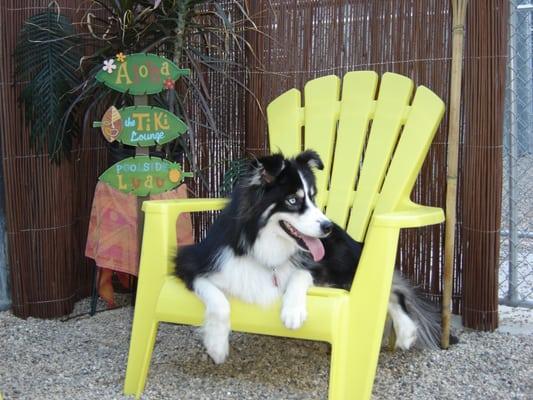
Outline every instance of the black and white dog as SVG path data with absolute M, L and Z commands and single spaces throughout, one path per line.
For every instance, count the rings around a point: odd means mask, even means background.
M 229 354 L 230 305 L 226 296 L 234 296 L 244 301 L 266 306 L 282 296 L 281 320 L 287 328 L 298 329 L 306 319 L 306 291 L 313 284 L 347 288 L 351 285 L 363 245 L 351 239 L 346 232 L 327 218 L 315 204 L 316 189 L 313 168 L 323 169 L 323 163 L 316 152 L 307 150 L 290 160 L 279 154 L 264 157 L 251 163 L 250 173 L 237 184 L 230 202 L 213 224 L 204 240 L 197 244 L 180 249 L 176 261 L 176 274 L 205 303 L 203 342 L 208 353 L 215 363 L 223 363 Z M 422 300 L 399 275 L 395 274 L 388 310 L 396 333 L 396 346 L 406 350 L 416 342 L 423 346 L 437 347 L 439 335 L 439 316 L 432 305 Z

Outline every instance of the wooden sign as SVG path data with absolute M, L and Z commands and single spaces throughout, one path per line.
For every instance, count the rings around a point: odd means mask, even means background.
M 117 91 L 134 95 L 138 95 L 155 94 L 160 92 L 164 89 L 174 89 L 175 81 L 181 76 L 189 75 L 189 69 L 181 69 L 165 57 L 147 53 L 138 53 L 126 55 L 119 53 L 116 57 L 104 61 L 103 67 L 96 75 L 96 80 Z
M 122 160 L 109 168 L 98 178 L 124 193 L 130 193 L 140 196 L 146 196 L 150 194 L 156 194 L 164 192 L 176 187 L 182 183 L 184 177 L 192 177 L 192 173 L 183 172 L 179 163 L 176 163 L 156 157 L 142 156 L 137 156 Z
M 127 107 L 119 110 L 112 106 L 105 112 L 101 122 L 93 122 L 93 127 L 100 127 L 104 136 L 109 142 L 118 141 L 125 144 L 133 146 L 152 146 L 156 144 L 164 144 L 177 138 L 187 130 L 185 123 L 169 111 L 157 107 L 145 106 L 139 106 Z

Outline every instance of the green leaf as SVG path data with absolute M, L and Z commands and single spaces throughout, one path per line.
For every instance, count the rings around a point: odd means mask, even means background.
M 224 175 L 222 185 L 220 190 L 220 194 L 222 197 L 226 197 L 230 196 L 237 181 L 243 177 L 247 173 L 249 166 L 249 159 L 237 159 L 229 162 L 229 166 Z
M 23 103 L 25 108 L 26 122 L 30 127 L 30 143 L 39 151 L 46 147 L 50 157 L 54 162 L 59 162 L 62 154 L 69 154 L 72 144 L 72 136 L 78 134 L 79 128 L 71 113 L 68 117 L 68 121 L 64 129 L 60 128 L 62 119 L 73 98 L 73 90 L 81 81 L 77 72 L 80 56 L 79 52 L 80 36 L 75 30 L 68 18 L 49 9 L 44 12 L 30 17 L 25 23 L 20 33 L 14 54 L 15 60 L 15 79 L 24 83 L 19 100 Z

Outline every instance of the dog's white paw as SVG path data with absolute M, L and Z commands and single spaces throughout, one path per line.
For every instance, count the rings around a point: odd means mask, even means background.
M 225 338 L 221 335 L 205 335 L 203 342 L 207 352 L 215 364 L 220 364 L 224 362 L 227 358 L 229 354 L 229 341 L 227 335 Z
M 203 331 L 203 343 L 209 356 L 211 357 L 216 364 L 220 364 L 225 361 L 229 353 L 229 335 L 230 331 L 229 312 L 222 312 L 225 310 L 218 310 L 218 313 L 208 313 L 204 322 Z
M 417 338 L 417 326 L 413 323 L 411 324 L 404 324 L 401 329 L 396 332 L 396 344 L 395 342 L 396 347 L 405 350 L 409 350 L 415 342 Z
M 305 305 L 298 305 L 296 306 L 283 306 L 281 313 L 281 318 L 284 325 L 289 329 L 297 329 L 301 327 L 307 318 L 307 311 Z

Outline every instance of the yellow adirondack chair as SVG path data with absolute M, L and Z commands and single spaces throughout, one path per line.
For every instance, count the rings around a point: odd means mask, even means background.
M 325 164 L 324 170 L 317 173 L 318 204 L 325 208 L 327 216 L 346 229 L 353 238 L 365 243 L 357 273 L 350 291 L 318 287 L 311 288 L 307 296 L 308 318 L 301 329 L 287 330 L 280 320 L 280 301 L 266 309 L 231 299 L 231 328 L 236 331 L 330 342 L 332 346 L 329 391 L 329 399 L 368 399 L 371 394 L 386 315 L 400 228 L 418 227 L 442 222 L 445 216 L 440 208 L 417 205 L 410 200 L 410 194 L 444 111 L 444 105 L 440 98 L 424 86 L 419 86 L 410 105 L 414 83 L 408 78 L 392 73 L 384 74 L 377 95 L 378 75 L 372 71 L 348 72 L 343 79 L 341 98 L 341 80 L 333 75 L 312 80 L 305 85 L 305 106 L 302 107 L 300 92 L 295 89 L 289 90 L 271 102 L 267 110 L 271 151 L 281 150 L 285 155 L 297 154 L 303 147 L 317 150 Z M 124 392 L 140 396 L 144 388 L 159 321 L 200 326 L 203 320 L 205 306 L 173 273 L 172 255 L 176 252 L 175 220 L 180 213 L 222 209 L 227 201 L 222 199 L 189 199 L 172 201 L 146 201 L 142 207 L 146 214 L 136 303 Z

